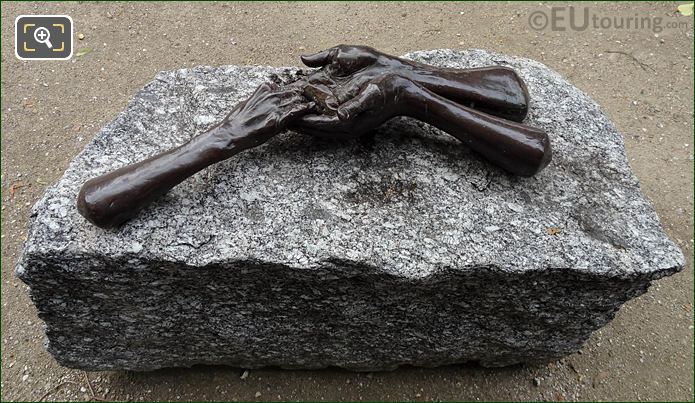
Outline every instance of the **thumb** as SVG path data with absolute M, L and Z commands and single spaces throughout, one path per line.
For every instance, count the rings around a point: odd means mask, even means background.
M 314 54 L 306 55 L 301 55 L 300 57 L 302 61 L 305 65 L 309 67 L 316 68 L 324 66 L 331 62 L 333 54 L 332 50 L 335 48 L 329 48 L 331 49 L 324 50 Z
M 382 107 L 385 101 L 382 91 L 376 84 L 370 83 L 355 97 L 340 105 L 337 112 L 338 116 L 341 120 L 347 120 L 367 110 Z

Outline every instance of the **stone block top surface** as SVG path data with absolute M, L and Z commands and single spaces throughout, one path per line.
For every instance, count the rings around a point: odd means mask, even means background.
M 371 267 L 405 278 L 427 277 L 442 269 L 469 270 L 488 266 L 514 272 L 563 268 L 604 276 L 657 278 L 683 269 L 684 256 L 664 233 L 652 206 L 643 196 L 628 163 L 622 137 L 596 103 L 557 74 L 538 62 L 477 50 L 435 50 L 409 53 L 406 57 L 437 66 L 460 68 L 502 65 L 514 68 L 526 82 L 532 99 L 527 124 L 547 130 L 553 146 L 553 162 L 532 179 L 511 176 L 477 156 L 452 137 L 425 124 L 399 117 L 377 131 L 374 137 L 345 143 L 334 143 L 291 132 L 284 133 L 263 146 L 245 152 L 194 175 L 118 230 L 104 230 L 92 225 L 77 213 L 75 199 L 84 181 L 184 143 L 222 119 L 234 105 L 274 74 L 285 80 L 295 74 L 296 68 L 221 66 L 161 72 L 135 96 L 126 109 L 102 129 L 70 165 L 65 174 L 34 207 L 24 256 L 130 258 L 145 261 L 186 263 L 192 269 L 214 263 L 243 264 L 274 264 L 300 269 L 313 269 L 339 262 Z

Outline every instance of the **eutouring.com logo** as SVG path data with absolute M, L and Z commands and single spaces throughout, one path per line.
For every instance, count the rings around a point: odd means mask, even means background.
M 685 14 L 676 14 L 672 17 L 666 18 L 658 16 L 641 15 L 637 14 L 629 15 L 601 15 L 594 12 L 588 7 L 559 6 L 544 10 L 537 10 L 529 13 L 528 24 L 532 29 L 540 31 L 544 30 L 557 31 L 573 31 L 622 29 L 631 30 L 649 30 L 655 33 L 660 33 L 666 29 L 681 29 L 692 30 L 692 19 L 684 17 Z
M 15 21 L 15 55 L 22 60 L 65 60 L 72 58 L 73 48 L 73 22 L 70 16 L 64 15 L 19 15 Z

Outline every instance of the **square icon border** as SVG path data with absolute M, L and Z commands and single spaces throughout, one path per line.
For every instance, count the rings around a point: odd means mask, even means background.
M 15 29 L 14 35 L 15 53 L 16 58 L 20 60 L 32 61 L 33 60 L 68 60 L 72 59 L 74 51 L 74 22 L 71 16 L 67 15 L 52 15 L 32 14 L 30 15 L 24 14 L 16 16 L 14 25 Z M 58 17 L 67 18 L 70 22 L 71 31 L 70 32 L 71 43 L 70 52 L 66 57 L 54 58 L 29 58 L 21 57 L 18 52 L 18 24 L 19 20 L 24 17 Z

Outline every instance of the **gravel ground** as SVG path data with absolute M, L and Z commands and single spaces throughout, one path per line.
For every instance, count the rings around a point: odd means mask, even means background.
M 528 26 L 530 13 L 549 7 L 537 4 L 391 3 L 118 4 L 2 3 L 2 389 L 1 400 L 88 400 L 94 397 L 115 400 L 629 400 L 693 400 L 693 17 L 675 16 L 676 3 L 670 3 L 586 4 L 591 13 L 601 16 L 659 17 L 669 21 L 686 21 L 688 25 L 656 32 L 652 29 L 589 29 L 582 31 L 535 31 Z M 406 368 L 384 373 L 353 373 L 341 370 L 293 371 L 270 369 L 247 371 L 226 367 L 201 367 L 163 370 L 147 373 L 113 372 L 86 373 L 59 367 L 42 346 L 43 328 L 23 286 L 12 273 L 24 239 L 28 213 L 47 185 L 58 179 L 67 165 L 97 131 L 123 109 L 130 97 L 159 71 L 204 64 L 298 65 L 298 54 L 327 48 L 339 43 L 367 44 L 393 54 L 432 48 L 481 48 L 536 59 L 555 69 L 600 103 L 625 137 L 629 159 L 647 197 L 653 202 L 668 234 L 680 245 L 689 261 L 686 271 L 655 283 L 649 293 L 626 304 L 612 323 L 594 334 L 581 352 L 549 365 L 488 369 L 469 364 L 428 369 Z M 66 62 L 20 61 L 14 57 L 13 20 L 20 14 L 70 14 L 83 37 L 75 47 L 92 51 Z

